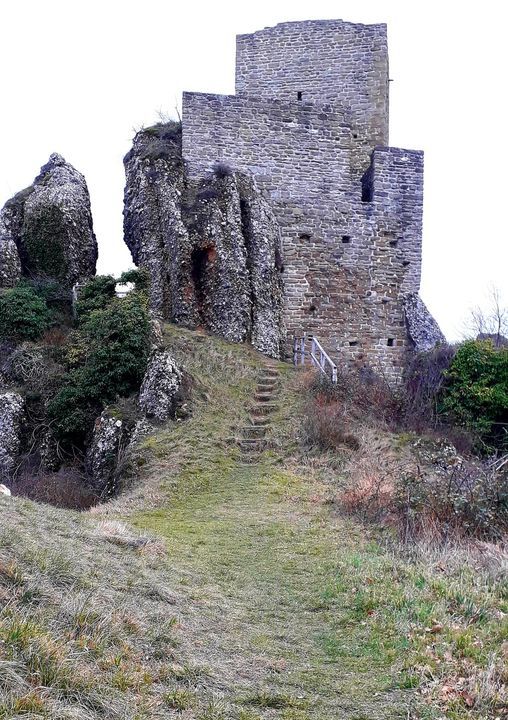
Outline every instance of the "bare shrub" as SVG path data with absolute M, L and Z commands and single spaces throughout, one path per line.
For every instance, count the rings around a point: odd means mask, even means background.
M 400 531 L 404 538 L 410 539 L 423 533 L 429 524 L 434 524 L 442 536 L 468 536 L 490 539 L 500 539 L 508 530 L 508 464 L 500 465 L 499 461 L 491 462 L 468 462 L 460 459 L 455 462 L 442 464 L 434 473 L 424 472 L 419 465 L 413 472 L 402 474 L 395 486 L 393 501 L 393 511 L 398 518 Z
M 347 513 L 357 515 L 364 521 L 387 524 L 395 528 L 401 540 L 405 542 L 415 542 L 422 538 L 439 544 L 445 540 L 469 537 L 498 540 L 508 531 L 508 458 L 489 462 L 469 461 L 457 455 L 454 448 L 442 441 L 417 441 L 404 461 L 394 456 L 366 452 L 364 458 L 354 465 L 354 480 L 341 496 L 340 505 Z
M 449 368 L 455 354 L 455 348 L 449 345 L 443 345 L 424 353 L 416 353 L 411 356 L 406 367 L 403 381 L 402 404 L 402 421 L 406 427 L 419 431 L 429 427 L 435 427 L 439 424 L 438 415 L 437 400 L 445 379 L 445 371 Z
M 328 377 L 322 374 L 312 373 L 307 383 L 309 392 L 318 405 L 337 404 L 343 408 L 343 412 L 352 419 L 365 421 L 369 419 L 384 422 L 389 428 L 397 425 L 400 413 L 400 395 L 389 383 L 386 379 L 369 368 L 360 369 L 343 367 L 338 374 L 337 383 L 332 383 Z
M 67 509 L 85 510 L 98 503 L 98 495 L 87 485 L 85 476 L 75 468 L 65 467 L 56 472 L 45 472 L 41 470 L 37 472 L 32 472 L 28 469 L 20 471 L 9 483 L 13 495 L 23 496 L 35 501 L 44 503 Z
M 359 442 L 348 426 L 347 420 L 340 407 L 337 403 L 322 404 L 316 401 L 307 411 L 304 428 L 306 441 L 309 445 L 318 447 L 324 450 L 337 450 L 346 447 L 356 451 L 359 447 Z

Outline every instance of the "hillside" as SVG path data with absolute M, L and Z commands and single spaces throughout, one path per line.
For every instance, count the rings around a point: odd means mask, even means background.
M 304 449 L 300 420 L 307 398 L 302 376 L 289 366 L 269 360 L 248 347 L 167 325 L 164 339 L 174 356 L 193 378 L 190 419 L 169 423 L 142 442 L 128 473 L 124 492 L 114 501 L 81 514 L 0 495 L 1 528 L 0 601 L 0 718 L 133 719 L 155 718 L 329 720 L 367 720 L 395 718 L 490 718 L 506 716 L 508 705 L 502 687 L 508 642 L 506 556 L 492 545 L 405 548 L 394 543 L 387 532 L 364 526 L 342 513 L 336 499 L 345 480 L 344 469 L 360 461 L 372 436 L 361 437 L 358 451 L 344 450 L 344 457 Z M 264 443 L 250 443 L 242 430 L 253 416 L 268 419 Z M 402 444 L 401 439 L 382 432 L 377 439 L 381 454 Z

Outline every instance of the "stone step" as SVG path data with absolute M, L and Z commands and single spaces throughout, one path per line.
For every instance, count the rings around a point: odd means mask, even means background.
M 262 392 L 256 392 L 254 396 L 254 399 L 258 402 L 259 402 L 263 403 L 272 401 L 274 398 L 274 393 L 270 392 L 266 392 L 260 393 Z
M 264 415 L 251 415 L 250 420 L 253 426 L 257 426 L 266 427 L 270 425 L 270 419 L 268 416 Z
M 268 415 L 275 411 L 279 409 L 279 407 L 277 404 L 269 402 L 263 402 L 250 408 L 250 411 L 253 416 L 262 415 Z
M 264 441 L 257 440 L 255 441 L 248 441 L 244 440 L 239 443 L 242 453 L 259 453 L 263 451 L 265 447 Z
M 276 370 L 265 369 L 258 375 L 259 379 L 264 379 L 277 380 L 281 377 L 280 376 L 279 372 Z
M 241 430 L 242 436 L 246 439 L 262 438 L 265 436 L 267 429 L 266 425 L 248 425 L 250 426 L 242 427 Z

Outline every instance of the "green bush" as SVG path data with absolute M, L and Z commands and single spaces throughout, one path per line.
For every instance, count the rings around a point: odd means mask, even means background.
M 115 297 L 115 290 L 117 282 L 113 276 L 109 275 L 101 276 L 100 275 L 95 277 L 80 289 L 78 299 L 76 305 L 76 313 L 79 322 L 83 322 L 93 311 L 105 309 Z
M 479 448 L 485 452 L 492 452 L 496 450 L 508 451 L 508 347 L 495 348 L 491 341 L 475 341 L 467 341 L 459 347 L 446 375 L 445 385 L 440 398 L 440 412 L 444 414 L 453 422 L 465 427 L 477 437 Z
M 6 291 L 0 296 L 0 339 L 18 341 L 38 339 L 49 326 L 51 317 L 47 304 L 32 288 L 26 285 L 20 284 L 14 288 Z
M 84 444 L 94 419 L 101 411 L 104 405 L 113 401 L 118 397 L 125 397 L 138 390 L 144 374 L 150 349 L 150 324 L 146 297 L 143 293 L 133 292 L 123 299 L 113 297 L 106 307 L 85 313 L 78 329 L 74 334 L 69 349 L 69 371 L 66 384 L 49 403 L 48 412 L 54 423 L 55 432 L 63 443 L 80 447 Z M 87 299 L 100 298 L 102 293 L 92 294 Z
M 149 290 L 149 274 L 145 269 L 133 268 L 122 273 L 118 281 L 120 284 L 133 283 L 136 291 L 145 292 Z

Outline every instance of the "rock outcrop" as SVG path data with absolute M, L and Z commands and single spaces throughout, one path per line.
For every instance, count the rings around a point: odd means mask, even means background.
M 169 352 L 165 351 L 155 351 L 151 356 L 141 387 L 139 397 L 139 407 L 146 417 L 163 422 L 174 416 L 176 408 L 178 394 L 182 383 L 182 374 Z
M 23 276 L 53 278 L 69 289 L 76 283 L 94 276 L 97 258 L 97 244 L 93 229 L 89 195 L 85 178 L 58 154 L 52 154 L 31 186 L 20 192 L 8 201 L 0 213 L 0 287 L 11 287 Z
M 21 444 L 20 434 L 25 402 L 23 397 L 17 393 L 12 391 L 5 391 L 0 393 L 0 477 L 9 477 L 15 467 Z
M 120 456 L 128 441 L 130 433 L 128 432 L 122 419 L 106 409 L 96 421 L 91 441 L 87 449 L 85 461 L 85 467 L 95 490 L 103 497 L 111 496 L 114 492 L 114 478 Z
M 418 352 L 422 352 L 429 351 L 437 345 L 446 343 L 446 340 L 437 323 L 427 308 L 423 301 L 417 293 L 411 293 L 404 298 L 403 303 L 407 330 L 414 349 Z
M 279 227 L 270 206 L 251 177 L 220 167 L 196 186 L 188 182 L 182 160 L 180 129 L 175 123 L 144 130 L 135 136 L 133 148 L 125 158 L 126 178 L 124 221 L 125 240 L 136 264 L 148 270 L 151 278 L 151 306 L 162 318 L 188 326 L 202 326 L 234 342 L 250 342 L 261 351 L 274 357 L 280 357 L 283 344 L 281 256 Z

